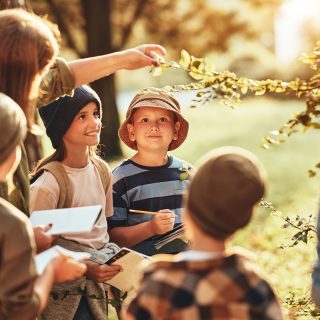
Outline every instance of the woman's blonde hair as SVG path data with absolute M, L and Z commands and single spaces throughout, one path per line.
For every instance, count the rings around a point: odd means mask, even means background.
M 35 109 L 30 100 L 30 95 L 33 88 L 33 83 L 37 75 L 41 75 L 54 60 L 59 50 L 57 39 L 58 31 L 51 28 L 45 20 L 33 14 L 21 9 L 9 9 L 0 11 L 0 91 L 8 95 L 21 107 L 25 114 L 27 119 L 28 127 L 32 127 Z

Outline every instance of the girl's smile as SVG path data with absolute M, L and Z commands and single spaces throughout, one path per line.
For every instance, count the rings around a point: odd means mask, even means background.
M 71 144 L 80 146 L 87 147 L 98 145 L 100 141 L 101 123 L 100 115 L 99 110 L 95 102 L 91 102 L 84 106 L 80 111 L 75 117 L 67 132 L 64 134 L 63 140 L 67 146 Z

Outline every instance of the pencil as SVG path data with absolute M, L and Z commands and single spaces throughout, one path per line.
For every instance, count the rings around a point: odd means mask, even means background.
M 133 209 L 129 209 L 129 212 L 133 213 L 146 214 L 151 214 L 155 215 L 159 213 L 159 212 L 150 211 L 138 210 Z

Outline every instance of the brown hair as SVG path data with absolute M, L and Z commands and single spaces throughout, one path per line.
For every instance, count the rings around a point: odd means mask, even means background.
M 30 99 L 30 95 L 35 77 L 45 71 L 45 68 L 50 65 L 58 53 L 57 32 L 53 32 L 44 19 L 20 9 L 0 10 L 0 91 L 8 95 L 21 107 L 25 114 L 27 119 L 28 127 L 31 128 L 34 116 L 34 107 L 31 103 Z

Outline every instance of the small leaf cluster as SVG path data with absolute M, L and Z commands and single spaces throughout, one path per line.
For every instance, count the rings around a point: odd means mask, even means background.
M 317 317 L 317 319 L 319 319 L 320 313 L 320 309 L 315 306 L 311 298 L 310 292 L 307 292 L 301 296 L 300 296 L 294 292 L 290 291 L 287 297 L 283 301 L 286 306 L 290 308 L 291 312 L 293 312 L 295 317 L 303 317 L 308 316 Z
M 178 169 L 180 170 L 178 171 L 182 171 L 181 172 L 179 176 L 179 180 L 182 181 L 183 181 L 189 178 L 190 172 L 188 164 L 184 163 L 182 167 Z
M 288 217 L 290 216 L 283 217 L 280 211 L 279 211 L 273 207 L 272 203 L 263 198 L 260 202 L 259 205 L 270 210 L 272 215 L 276 216 L 284 220 L 284 224 L 282 226 L 283 229 L 291 229 L 295 231 L 291 237 L 291 244 L 284 244 L 279 247 L 283 249 L 293 247 L 297 245 L 301 242 L 307 244 L 309 239 L 313 238 L 313 237 L 317 232 L 315 225 L 315 217 L 311 214 L 306 218 L 298 214 L 294 217 Z
M 311 214 L 306 218 L 299 216 L 301 215 L 296 215 L 293 219 L 287 216 L 284 218 L 285 222 L 282 226 L 282 228 L 291 228 L 295 229 L 296 232 L 291 236 L 292 243 L 288 245 L 288 244 L 280 246 L 283 248 L 288 247 L 292 247 L 296 246 L 299 242 L 303 242 L 307 244 L 309 239 L 314 237 L 312 236 L 316 233 L 315 224 L 315 220 L 313 215 Z

